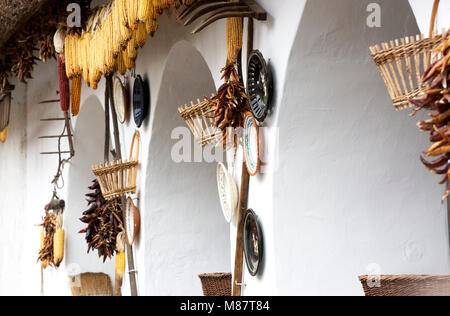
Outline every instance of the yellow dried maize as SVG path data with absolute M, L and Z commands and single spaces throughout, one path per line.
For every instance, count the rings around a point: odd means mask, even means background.
M 229 61 L 236 63 L 239 53 L 242 48 L 243 36 L 243 22 L 242 18 L 228 18 L 227 20 L 226 33 L 227 53 Z
M 157 31 L 158 27 L 158 21 L 156 20 L 151 19 L 145 23 L 146 29 L 147 34 L 153 37 L 155 32 Z
M 123 252 L 120 252 L 116 253 L 116 274 L 122 279 L 124 274 L 125 268 L 125 253 Z
M 8 132 L 8 127 L 6 127 L 1 131 L 0 132 L 0 142 L 5 143 L 7 138 Z
M 56 225 L 56 231 L 54 235 L 53 252 L 54 250 L 54 263 L 56 267 L 60 267 L 59 266 L 62 261 L 64 257 L 64 245 L 65 233 L 63 228 L 62 227 L 62 213 L 61 213 L 57 216 Z
M 138 22 L 138 8 L 139 0 L 128 0 L 127 2 L 126 0 L 126 5 L 128 20 L 128 24 L 130 28 L 134 30 L 137 28 Z
M 73 74 L 73 70 L 72 57 L 71 59 L 72 53 L 72 39 L 73 39 L 72 35 L 68 34 L 65 38 L 65 55 L 64 53 L 65 61 L 66 73 L 68 78 L 72 78 Z
M 81 76 L 77 76 L 72 79 L 72 101 L 71 108 L 72 114 L 73 116 L 77 116 L 79 112 L 81 99 L 81 93 L 82 85 Z
M 145 23 L 140 23 L 136 31 L 136 42 L 138 46 L 142 48 L 146 43 L 148 34 L 147 35 L 146 27 Z
M 121 75 L 125 75 L 127 68 L 124 61 L 123 54 L 124 53 L 120 53 L 116 59 L 116 68 L 117 70 Z

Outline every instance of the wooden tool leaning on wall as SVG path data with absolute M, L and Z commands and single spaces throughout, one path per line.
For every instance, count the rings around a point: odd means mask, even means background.
M 114 160 L 122 160 L 122 155 L 120 143 L 117 115 L 113 107 L 114 107 L 113 82 L 112 75 L 106 77 L 106 81 L 107 87 L 105 94 L 105 119 L 106 127 L 105 131 L 107 140 L 109 136 L 110 131 L 109 126 L 109 109 L 111 108 L 113 126 L 114 130 L 115 154 Z M 131 296 L 137 296 L 137 286 L 135 266 L 134 264 L 133 249 L 128 243 L 124 243 L 126 244 L 126 249 L 128 268 L 130 283 Z M 124 195 L 122 195 L 121 200 L 122 207 L 122 211 L 125 212 L 126 210 L 126 199 Z M 105 142 L 105 159 L 109 158 L 109 142 Z M 116 288 L 114 292 L 116 296 L 121 296 L 120 288 Z M 121 285 L 121 280 L 117 279 L 116 285 L 118 286 Z
M 245 162 L 245 157 L 243 157 L 241 181 L 240 198 L 237 222 L 236 248 L 235 255 L 235 262 L 233 278 L 233 296 L 241 296 L 242 284 L 243 260 L 243 255 L 244 249 L 243 245 L 244 215 L 248 207 L 248 198 L 250 177 Z M 253 49 L 253 26 L 254 28 L 253 18 L 248 18 L 248 22 L 247 29 L 248 27 L 247 48 L 247 58 Z M 238 59 L 238 68 L 240 73 L 242 74 L 242 50 Z

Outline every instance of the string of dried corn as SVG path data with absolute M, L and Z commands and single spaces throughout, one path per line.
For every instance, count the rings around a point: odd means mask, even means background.
M 96 89 L 102 75 L 106 75 L 116 70 L 125 74 L 124 68 L 129 69 L 134 67 L 138 52 L 137 48 L 145 46 L 147 40 L 147 36 L 155 33 L 158 27 L 158 19 L 163 9 L 179 6 L 183 3 L 192 4 L 193 0 L 114 0 L 113 2 L 95 9 L 93 14 L 88 19 L 85 32 L 81 35 L 70 35 L 65 40 L 65 49 L 69 51 L 66 60 L 66 72 L 71 79 L 81 74 L 88 85 Z

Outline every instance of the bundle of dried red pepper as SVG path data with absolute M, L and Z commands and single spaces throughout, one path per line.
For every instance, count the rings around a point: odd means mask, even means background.
M 421 131 L 429 132 L 429 139 L 433 144 L 422 154 L 426 157 L 439 157 L 432 160 L 426 160 L 422 155 L 420 158 L 422 162 L 428 169 L 431 172 L 442 176 L 440 184 L 448 183 L 450 179 L 450 113 L 450 88 L 448 84 L 450 80 L 450 38 L 448 32 L 444 36 L 445 41 L 437 48 L 436 53 L 442 54 L 442 58 L 433 63 L 425 72 L 422 77 L 422 84 L 427 87 L 425 94 L 419 98 L 409 100 L 416 107 L 412 115 L 414 115 L 420 110 L 425 109 L 431 111 L 429 119 L 420 121 L 417 125 Z M 447 184 L 447 188 L 441 200 L 446 199 L 450 193 L 450 184 Z
M 227 64 L 221 71 L 223 74 L 221 78 L 225 80 L 225 83 L 220 87 L 215 95 L 211 99 L 205 96 L 205 100 L 211 103 L 214 109 L 215 109 L 213 118 L 215 119 L 216 125 L 223 133 L 223 142 L 224 146 L 227 144 L 228 128 L 238 128 L 243 126 L 244 117 L 246 112 L 249 111 L 248 98 L 245 92 L 245 87 L 241 84 L 241 79 L 234 63 L 227 62 Z M 236 144 L 236 138 L 235 141 L 235 146 Z
M 88 253 L 92 250 L 97 249 L 99 257 L 103 256 L 103 262 L 105 262 L 107 258 L 112 258 L 116 251 L 116 242 L 118 234 L 124 231 L 122 211 L 120 200 L 117 199 L 108 201 L 104 199 L 98 181 L 94 180 L 92 185 L 88 188 L 94 192 L 86 194 L 89 209 L 83 212 L 83 217 L 79 220 L 88 225 L 85 229 L 81 230 L 79 233 L 85 234 L 85 237 L 88 244 Z

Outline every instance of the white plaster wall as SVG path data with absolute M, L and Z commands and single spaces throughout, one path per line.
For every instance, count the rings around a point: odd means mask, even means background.
M 430 28 L 431 14 L 433 6 L 434 1 L 422 0 L 409 0 L 411 7 L 413 10 L 421 33 L 428 35 Z M 450 16 L 450 1 L 446 0 L 441 0 L 439 6 L 438 15 L 437 13 L 435 29 L 441 31 L 442 27 L 446 29 L 450 28 L 450 21 L 448 17 Z
M 386 1 L 382 4 L 383 27 L 371 29 L 366 26 L 366 8 L 369 1 L 343 0 L 334 2 L 318 0 L 307 3 L 289 61 L 289 66 L 278 120 L 279 136 L 280 168 L 275 172 L 274 193 L 274 238 L 276 245 L 276 271 L 279 294 L 292 295 L 363 295 L 357 276 L 374 272 L 370 267 L 371 262 L 377 264 L 382 274 L 446 274 L 450 273 L 446 205 L 439 202 L 444 188 L 436 183 L 437 179 L 425 169 L 419 160 L 420 152 L 428 146 L 427 136 L 419 133 L 415 124 L 418 118 L 410 118 L 407 111 L 395 112 L 380 76 L 368 52 L 368 46 L 390 39 L 418 33 L 417 27 L 407 1 Z
M 194 145 L 197 150 L 201 148 L 193 140 L 190 131 L 179 139 L 171 139 L 173 129 L 184 125 L 182 118 L 174 114 L 178 106 L 205 94 L 209 95 L 215 91 L 215 85 L 208 67 L 198 51 L 185 41 L 176 44 L 169 54 L 162 80 L 154 115 L 153 137 L 149 147 L 145 207 L 145 254 L 146 260 L 145 295 L 202 295 L 198 273 L 231 272 L 230 255 L 229 228 L 223 217 L 217 197 L 216 179 L 215 175 L 216 164 L 204 162 L 193 163 L 194 151 L 190 148 Z M 172 151 L 173 146 L 187 139 L 187 146 L 182 149 L 188 161 L 176 162 L 172 161 L 172 154 L 181 154 L 178 150 Z M 178 71 L 183 68 L 183 72 Z
M 386 92 L 367 51 L 368 44 L 419 32 L 406 1 L 382 0 L 383 29 L 365 29 L 366 1 L 333 1 L 317 0 L 309 1 L 310 11 L 303 15 L 306 0 L 258 0 L 269 13 L 268 22 L 256 22 L 254 47 L 260 50 L 271 63 L 275 78 L 274 111 L 263 125 L 273 129 L 262 132 L 266 147 L 264 173 L 251 179 L 249 205 L 260 217 L 264 232 L 265 252 L 262 274 L 255 278 L 248 275 L 244 266 L 244 295 L 313 294 L 362 294 L 355 277 L 365 272 L 366 262 L 379 262 L 387 273 L 439 272 L 448 273 L 448 242 L 446 238 L 445 206 L 438 204 L 442 189 L 417 161 L 418 152 L 428 143 L 417 132 L 413 120 L 391 109 Z M 50 183 L 56 169 L 56 158 L 39 156 L 39 152 L 55 148 L 55 143 L 37 140 L 38 135 L 60 133 L 60 126 L 39 122 L 39 118 L 62 114 L 55 105 L 37 105 L 38 101 L 56 97 L 56 62 L 38 65 L 33 77 L 27 86 L 19 85 L 14 94 L 16 104 L 8 143 L 0 146 L 0 165 L 9 167 L 0 170 L 0 189 L 12 192 L 0 200 L 2 239 L 0 265 L 0 294 L 39 294 L 39 265 L 35 263 L 39 239 L 39 229 L 33 226 L 41 221 L 42 209 L 50 198 Z M 219 71 L 226 59 L 225 25 L 223 21 L 210 26 L 198 35 L 190 35 L 192 27 L 186 28 L 178 24 L 173 15 L 161 17 L 159 31 L 139 53 L 136 70 L 150 80 L 152 100 L 151 115 L 140 130 L 142 138 L 137 200 L 143 219 L 141 235 L 134 246 L 140 294 L 157 294 L 153 281 L 153 274 L 154 254 L 167 252 L 168 242 L 162 242 L 154 248 L 151 244 L 153 211 L 146 202 L 154 198 L 147 178 L 153 171 L 149 162 L 153 153 L 150 144 L 159 144 L 154 138 L 167 137 L 151 132 L 161 128 L 158 118 L 159 95 L 169 54 L 175 43 L 186 40 L 200 52 L 210 70 L 216 87 L 221 84 Z M 45 272 L 45 294 L 69 295 L 66 264 L 57 271 Z M 65 225 L 75 225 L 69 231 L 69 259 L 74 249 L 85 249 L 84 236 L 74 234 L 78 224 L 72 212 Z M 123 154 L 128 155 L 135 126 L 131 120 L 120 128 Z M 85 112 L 93 95 L 103 103 L 104 83 L 102 79 L 97 92 L 83 86 L 82 103 Z M 414 252 L 415 247 L 424 250 L 422 258 L 416 262 L 403 264 L 401 251 Z M 327 270 L 345 272 L 333 277 L 341 284 L 326 288 L 318 282 L 332 274 Z M 345 69 L 359 79 L 348 88 L 340 75 Z M 230 225 L 230 265 L 234 256 L 235 226 Z M 61 193 L 62 198 L 74 199 L 70 182 Z M 238 153 L 234 175 L 239 180 L 242 153 Z M 329 252 L 325 258 L 337 262 L 332 266 L 320 266 L 324 259 L 322 250 Z M 324 91 L 327 97 L 320 99 L 319 106 L 313 96 Z M 379 228 L 386 224 L 383 242 L 379 241 Z M 192 285 L 182 284 L 183 289 L 192 289 L 193 294 L 199 294 L 200 282 L 194 293 Z M 6 210 L 17 208 L 24 209 L 6 217 Z M 71 177 L 72 166 L 65 168 L 65 180 Z M 356 123 L 369 116 L 372 120 L 368 124 Z M 124 295 L 128 294 L 128 280 L 124 279 Z M 318 141 L 312 141 L 312 130 L 320 136 Z M 214 177 L 214 171 L 206 168 L 201 171 Z M 289 226 L 286 222 L 298 222 L 301 228 Z M 406 16 L 403 20 L 393 13 L 398 11 Z M 72 203 L 82 205 L 83 196 Z M 175 109 L 179 104 L 172 104 L 173 114 L 177 118 Z M 278 126 L 281 134 L 279 144 L 276 131 Z M 100 153 L 104 142 L 97 140 Z M 373 256 L 368 256 L 367 249 L 375 251 Z M 322 124 L 329 130 L 317 130 Z M 305 200 L 301 188 L 309 194 Z M 90 177 L 89 170 L 80 177 Z M 163 230 L 157 235 L 163 240 Z M 86 188 L 84 181 L 78 187 Z M 177 199 L 173 206 L 183 202 Z M 357 188 L 356 193 L 346 191 Z M 5 259 L 9 254 L 14 260 Z
M 91 251 L 88 255 L 87 250 L 87 245 L 84 239 L 85 235 L 77 233 L 87 226 L 79 220 L 84 211 L 88 209 L 85 194 L 92 192 L 88 189 L 95 177 L 91 171 L 91 166 L 104 160 L 104 139 L 105 131 L 103 101 L 93 94 L 83 102 L 74 127 L 74 145 L 76 152 L 75 157 L 71 160 L 68 172 L 67 187 L 65 219 L 66 223 L 66 244 L 65 267 L 71 273 L 100 272 L 108 274 L 113 284 L 115 279 L 115 261 L 107 259 L 105 263 L 98 256 L 97 251 Z

